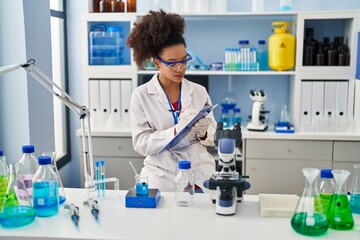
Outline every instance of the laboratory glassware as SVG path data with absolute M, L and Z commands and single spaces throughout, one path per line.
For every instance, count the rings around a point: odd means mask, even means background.
M 59 210 L 59 185 L 57 176 L 53 169 L 51 165 L 51 156 L 40 156 L 38 159 L 39 167 L 33 178 L 33 203 L 36 215 L 40 217 L 45 217 L 52 216 L 58 214 Z
M 325 215 L 326 215 L 329 208 L 329 205 L 335 191 L 335 183 L 333 177 L 332 170 L 330 169 L 322 169 L 320 174 L 321 178 L 319 185 L 319 193 L 322 205 L 323 210 Z
M 224 123 L 223 124 L 223 128 L 224 126 L 225 128 L 230 127 L 230 120 L 229 113 L 229 109 L 225 108 L 222 108 L 222 113 L 220 118 L 220 122 Z
M 179 171 L 175 178 L 175 197 L 176 205 L 179 206 L 185 207 L 193 205 L 195 189 L 194 182 L 194 177 L 191 171 L 191 162 L 186 160 L 182 160 L 184 161 L 179 161 L 178 165 Z
M 105 187 L 106 189 L 105 184 L 105 162 L 106 161 L 102 160 L 100 162 L 100 168 L 101 184 L 101 196 L 104 197 L 105 195 Z
M 127 12 L 136 12 L 137 8 L 137 5 L 136 0 L 127 0 L 127 5 L 126 3 L 127 8 Z
M 266 41 L 264 40 L 259 40 L 258 43 L 257 55 L 257 59 L 259 64 L 258 68 L 260 68 L 257 70 L 263 71 L 267 71 L 268 69 L 268 53 L 265 45 L 266 43 Z
M 298 201 L 293 217 L 292 215 L 291 224 L 292 228 L 297 232 L 304 235 L 313 236 L 321 235 L 325 233 L 328 229 L 328 223 L 325 215 L 323 212 L 320 198 L 318 192 L 316 183 L 316 179 L 320 173 L 319 169 L 311 168 L 304 168 L 302 171 L 304 175 L 306 180 L 304 189 L 301 197 Z
M 24 226 L 29 224 L 33 222 L 35 218 L 35 211 L 32 205 L 31 200 L 28 196 L 28 194 L 26 186 L 21 175 L 21 164 L 17 164 L 14 166 L 11 164 L 9 164 L 9 168 L 8 183 L 2 210 L 0 214 L 0 222 L 3 227 L 8 228 L 12 228 Z
M 279 6 L 279 10 L 284 11 L 292 11 L 293 9 L 293 7 L 292 0 L 280 0 Z
M 234 124 L 238 122 L 240 125 L 241 127 L 242 119 L 240 113 L 241 112 L 240 108 L 234 108 L 233 112 L 234 111 L 232 118 L 232 126 L 236 125 Z
M 0 149 L 0 210 L 1 212 L 2 208 L 6 192 L 6 190 L 8 183 L 8 178 L 6 170 L 6 158 L 3 153 L 3 151 L 4 150 Z
M 350 188 L 350 205 L 352 213 L 359 214 L 360 214 L 360 165 L 354 165 L 354 175 L 351 187 Z
M 136 195 L 147 196 L 148 194 L 148 176 L 142 174 L 139 174 L 135 175 L 135 183 Z
M 335 192 L 330 202 L 329 208 L 327 214 L 327 218 L 330 228 L 338 230 L 351 230 L 354 226 L 354 222 L 347 196 L 345 189 L 345 183 L 347 179 L 351 172 L 344 170 L 333 170 L 332 172 L 335 182 L 336 186 L 335 188 Z
M 59 205 L 62 205 L 66 200 L 66 196 L 62 181 L 60 177 L 60 175 L 57 167 L 56 160 L 56 152 L 46 152 L 42 153 L 42 156 L 50 156 L 51 158 L 51 165 L 53 169 L 56 174 L 58 180 L 59 186 Z
M 22 148 L 23 155 L 19 162 L 22 166 L 20 169 L 22 171 L 20 175 L 24 178 L 23 180 L 27 189 L 28 195 L 28 197 L 32 198 L 33 189 L 32 188 L 32 179 L 39 166 L 38 167 L 38 162 L 34 154 L 34 150 L 35 150 L 33 145 L 23 145 Z

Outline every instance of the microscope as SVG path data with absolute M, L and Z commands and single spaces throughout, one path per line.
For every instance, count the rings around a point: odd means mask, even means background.
M 218 151 L 219 159 L 216 165 L 216 172 L 210 178 L 207 183 L 209 189 L 216 191 L 216 196 L 212 201 L 217 204 L 215 210 L 217 214 L 226 216 L 235 214 L 237 202 L 241 202 L 243 199 L 243 191 L 250 188 L 250 184 L 244 180 L 249 177 L 246 176 L 241 176 L 242 169 L 241 165 L 241 161 L 236 161 L 236 152 L 237 148 L 240 149 L 241 145 L 241 130 L 240 123 L 235 123 L 233 129 L 223 129 L 223 123 L 218 121 L 214 140 L 216 145 L 218 146 Z
M 251 118 L 251 122 L 248 123 L 247 128 L 248 130 L 253 131 L 263 131 L 267 130 L 268 126 L 265 122 L 265 115 L 263 115 L 270 112 L 265 110 L 264 109 L 264 101 L 266 100 L 266 96 L 263 90 L 258 91 L 250 90 L 250 97 L 253 101 L 252 113 Z

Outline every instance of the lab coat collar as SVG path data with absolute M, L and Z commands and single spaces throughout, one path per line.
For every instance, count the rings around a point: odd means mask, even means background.
M 158 95 L 158 100 L 162 105 L 168 109 L 169 108 L 169 104 L 166 96 L 165 93 L 160 84 L 157 77 L 158 73 L 154 75 L 150 81 L 150 83 L 148 89 L 148 94 L 151 95 Z M 193 87 L 191 83 L 191 82 L 184 78 L 183 77 L 182 84 L 181 97 L 181 101 L 182 109 L 187 109 L 190 105 L 192 98 Z

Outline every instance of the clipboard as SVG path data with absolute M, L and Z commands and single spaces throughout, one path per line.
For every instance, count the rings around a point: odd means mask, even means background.
M 200 110 L 194 118 L 182 129 L 172 138 L 170 142 L 165 145 L 158 153 L 159 154 L 163 153 L 164 151 L 168 150 L 176 145 L 186 137 L 189 132 L 190 132 L 192 127 L 201 119 L 205 117 L 219 105 L 218 104 L 208 107 L 206 107 Z

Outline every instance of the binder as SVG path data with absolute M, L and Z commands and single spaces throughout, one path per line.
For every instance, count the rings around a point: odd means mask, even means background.
M 301 84 L 301 106 L 300 125 L 302 125 L 311 124 L 312 114 L 311 116 L 312 110 L 312 82 L 310 81 L 302 81 Z
M 99 82 L 98 80 L 90 79 L 89 82 L 89 103 L 90 115 L 91 119 L 90 120 L 92 129 L 95 130 L 98 128 L 99 124 L 100 104 L 100 97 Z
M 131 80 L 122 80 L 120 81 L 121 97 L 121 111 L 122 123 L 123 127 L 130 127 L 130 103 L 132 88 L 132 84 Z
M 115 130 L 120 129 L 121 127 L 121 103 L 120 98 L 121 100 L 120 94 L 121 96 L 120 84 L 120 80 L 111 80 L 110 83 L 110 117 L 109 124 L 110 129 Z
M 313 81 L 312 85 L 312 122 L 315 123 L 319 123 L 319 121 L 323 120 L 324 112 L 324 81 Z
M 336 88 L 337 84 L 336 81 L 326 81 L 325 83 L 324 90 L 325 88 L 324 97 L 324 119 L 327 120 L 333 120 L 335 119 L 336 105 Z
M 348 109 L 347 110 L 348 100 L 348 81 L 337 81 L 336 96 L 336 112 L 335 119 L 338 120 L 343 120 L 347 119 Z
M 108 80 L 101 80 L 99 81 L 100 97 L 100 112 L 99 117 L 102 130 L 103 129 L 107 129 L 108 127 L 108 122 L 110 114 L 110 81 Z

